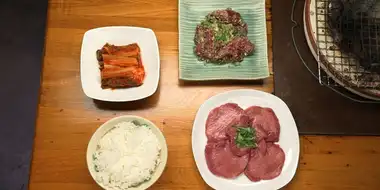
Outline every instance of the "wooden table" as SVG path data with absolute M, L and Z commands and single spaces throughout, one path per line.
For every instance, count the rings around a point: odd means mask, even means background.
M 128 114 L 138 115 L 152 120 L 163 132 L 167 139 L 169 154 L 167 167 L 162 176 L 152 189 L 211 189 L 205 183 L 198 172 L 192 155 L 191 144 L 191 134 L 193 119 L 198 108 L 207 98 L 224 91 L 243 88 L 273 92 L 273 80 L 271 76 L 261 84 L 186 84 L 178 81 L 178 53 L 177 0 L 119 0 L 111 1 L 99 0 L 95 1 L 81 0 L 50 0 L 42 83 L 33 157 L 30 185 L 31 190 L 72 190 L 100 189 L 90 176 L 86 166 L 85 156 L 88 141 L 95 130 L 104 122 L 113 117 Z M 80 51 L 83 34 L 89 29 L 99 27 L 112 25 L 128 25 L 152 28 L 156 33 L 159 43 L 161 62 L 161 77 L 158 90 L 153 96 L 145 100 L 129 103 L 104 103 L 87 98 L 81 89 L 79 68 L 80 64 Z M 298 171 L 294 179 L 285 189 L 378 189 L 380 185 L 380 137 L 347 137 L 303 136 L 301 140 L 301 153 Z M 270 4 L 268 1 L 268 38 L 271 45 L 271 25 Z M 271 61 L 271 47 L 269 47 L 269 53 Z

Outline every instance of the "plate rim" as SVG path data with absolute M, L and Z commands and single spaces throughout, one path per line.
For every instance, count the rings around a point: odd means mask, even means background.
M 203 117 L 208 117 L 206 116 L 201 116 L 201 110 L 205 109 L 209 102 L 221 96 L 225 96 L 229 94 L 238 93 L 257 94 L 261 94 L 265 97 L 267 97 L 273 101 L 277 101 L 283 104 L 279 106 L 286 108 L 288 113 L 291 117 L 292 125 L 296 133 L 295 135 L 296 139 L 296 143 L 294 148 L 296 149 L 294 154 L 290 154 L 296 156 L 291 164 L 294 164 L 294 167 L 290 168 L 286 176 L 285 180 L 281 181 L 274 189 L 279 189 L 283 187 L 289 183 L 294 177 L 298 167 L 300 154 L 300 145 L 298 129 L 296 123 L 292 114 L 289 108 L 286 103 L 276 96 L 272 94 L 265 92 L 257 90 L 251 89 L 235 89 L 237 90 L 232 90 L 216 94 L 207 99 L 198 109 L 194 119 L 192 131 L 192 138 L 191 140 L 193 156 L 195 162 L 199 173 L 204 181 L 211 187 L 215 189 L 223 189 L 227 190 L 232 188 L 237 190 L 244 189 L 251 185 L 245 185 L 241 187 L 234 185 L 226 186 L 226 183 L 223 183 L 223 186 L 217 184 L 213 184 L 211 180 L 207 178 L 206 174 L 200 169 L 200 160 L 196 157 L 197 151 L 194 145 L 195 143 L 195 139 L 194 135 L 196 128 L 196 121 Z M 266 185 L 267 189 L 271 187 L 270 185 Z M 261 185 L 257 185 L 256 188 L 263 188 L 259 186 Z M 204 157 L 204 150 L 202 154 Z M 222 180 L 229 180 L 227 179 L 221 179 Z M 218 106 L 213 106 L 214 108 Z M 268 181 L 270 180 L 265 180 Z
M 83 35 L 81 47 L 80 60 L 80 77 L 82 90 L 87 97 L 97 100 L 111 102 L 127 102 L 139 100 L 152 96 L 157 90 L 159 85 L 161 64 L 160 55 L 157 37 L 154 31 L 150 28 L 139 27 L 133 26 L 118 26 L 108 26 L 93 28 L 86 31 Z M 157 70 L 155 74 L 154 83 L 154 88 L 150 88 L 150 90 L 143 94 L 139 96 L 131 97 L 126 96 L 123 98 L 103 97 L 90 92 L 83 78 L 84 68 L 83 53 L 85 50 L 86 40 L 91 33 L 101 30 L 107 30 L 105 29 L 112 30 L 138 30 L 147 31 L 151 34 L 154 39 L 151 44 L 154 46 L 154 50 L 157 54 Z M 124 89 L 118 89 L 123 91 L 128 90 L 128 88 Z M 135 87 L 138 88 L 140 87 Z

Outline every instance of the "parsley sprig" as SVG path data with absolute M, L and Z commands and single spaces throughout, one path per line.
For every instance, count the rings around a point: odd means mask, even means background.
M 235 126 L 236 128 L 236 135 L 235 142 L 238 148 L 255 148 L 257 147 L 256 140 L 256 132 L 254 128 L 250 127 L 243 127 Z

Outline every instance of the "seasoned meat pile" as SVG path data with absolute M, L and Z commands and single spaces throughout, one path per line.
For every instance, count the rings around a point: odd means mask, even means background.
M 242 19 L 240 14 L 230 9 L 226 9 L 224 10 L 217 10 L 207 15 L 201 24 L 197 25 L 194 39 L 195 45 L 194 51 L 198 58 L 207 62 L 218 63 L 220 64 L 225 63 L 243 62 L 244 57 L 253 53 L 254 49 L 254 44 L 247 38 L 248 29 L 247 25 Z
M 285 153 L 278 144 L 273 144 L 279 140 L 280 131 L 280 127 L 278 119 L 272 109 L 256 106 L 252 106 L 244 110 L 236 104 L 232 103 L 228 103 L 215 108 L 210 112 L 206 122 L 206 134 L 208 141 L 205 150 L 205 154 L 206 162 L 210 171 L 215 175 L 226 178 L 235 178 L 243 173 L 252 181 L 268 180 L 279 176 L 285 161 Z

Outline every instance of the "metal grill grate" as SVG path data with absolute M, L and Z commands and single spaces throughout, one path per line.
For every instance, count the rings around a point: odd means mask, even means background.
M 323 67 L 330 75 L 319 74 L 320 80 L 329 85 L 338 85 L 330 78 L 332 76 L 343 82 L 343 86 L 365 88 L 380 89 L 380 66 L 379 62 L 380 58 L 380 12 L 378 8 L 380 5 L 374 4 L 375 0 L 356 0 L 356 2 L 352 0 L 316 0 L 315 8 L 316 20 L 316 40 L 318 51 L 318 58 L 319 68 Z M 338 6 L 342 9 L 337 9 Z

